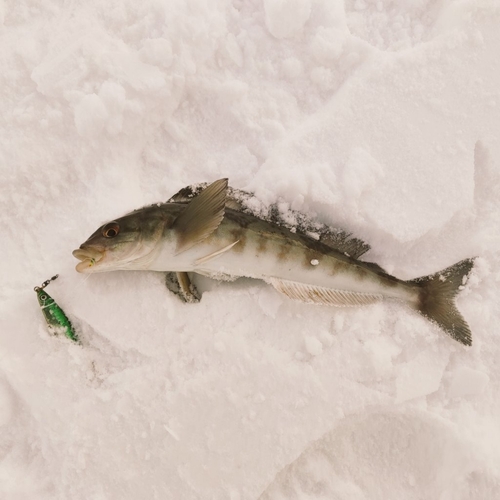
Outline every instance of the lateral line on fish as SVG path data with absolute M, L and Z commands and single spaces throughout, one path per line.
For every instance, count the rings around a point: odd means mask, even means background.
M 224 253 L 229 250 L 237 244 L 240 240 L 238 240 L 234 242 L 219 250 L 200 258 L 195 261 L 195 265 L 197 266 L 203 264 L 216 257 Z

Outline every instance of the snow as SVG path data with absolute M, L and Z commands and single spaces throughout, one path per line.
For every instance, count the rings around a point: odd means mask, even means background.
M 449 397 L 452 398 L 477 395 L 482 394 L 489 382 L 489 377 L 484 371 L 471 369 L 465 366 L 456 369 L 452 376 L 453 376 L 448 392 Z
M 303 31 L 304 25 L 307 21 L 311 12 L 311 0 L 264 0 L 263 4 L 265 13 L 266 26 L 271 34 L 278 39 L 284 38 L 288 38 L 299 35 Z
M 430 1 L 232 0 L 62 2 L 55 0 L 6 0 L 0 3 L 0 225 L 1 229 L 0 346 L 0 496 L 1 500 L 226 499 L 332 498 L 345 499 L 492 499 L 500 496 L 500 370 L 499 366 L 500 222 L 500 59 L 500 11 L 495 0 Z M 421 316 L 396 303 L 338 309 L 292 302 L 265 284 L 244 279 L 229 283 L 198 279 L 204 297 L 199 304 L 184 304 L 166 290 L 161 273 L 119 272 L 80 276 L 71 253 L 102 223 L 143 205 L 166 200 L 184 186 L 228 176 L 231 186 L 254 193 L 262 203 L 303 212 L 320 223 L 344 227 L 373 246 L 367 257 L 403 280 L 430 274 L 467 257 L 477 256 L 473 273 L 456 302 L 473 331 L 473 347 L 462 347 Z M 82 347 L 48 334 L 32 288 L 57 273 L 61 275 L 47 290 L 70 317 L 82 340 Z M 263 207 L 254 197 L 247 203 Z

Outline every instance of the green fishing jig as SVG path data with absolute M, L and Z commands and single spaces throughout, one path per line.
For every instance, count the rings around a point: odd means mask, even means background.
M 46 321 L 48 330 L 51 334 L 58 335 L 63 335 L 75 342 L 79 342 L 78 337 L 70 321 L 64 312 L 53 299 L 44 289 L 53 280 L 57 279 L 58 275 L 56 275 L 43 283 L 40 287 L 36 286 L 34 290 L 37 294 L 38 301 Z

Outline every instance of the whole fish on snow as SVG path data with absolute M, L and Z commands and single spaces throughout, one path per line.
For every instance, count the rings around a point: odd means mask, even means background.
M 148 270 L 175 273 L 177 280 L 171 278 L 170 289 L 178 288 L 187 300 L 196 300 L 197 295 L 187 273 L 192 272 L 218 279 L 233 279 L 240 277 L 262 279 L 290 298 L 311 303 L 338 306 L 354 306 L 370 304 L 386 298 L 401 300 L 437 324 L 453 338 L 466 345 L 471 345 L 472 341 L 469 327 L 454 304 L 454 298 L 462 287 L 473 266 L 473 259 L 466 259 L 438 273 L 408 281 L 400 280 L 388 274 L 375 264 L 362 261 L 357 258 L 369 247 L 358 240 L 348 238 L 348 233 L 320 230 L 319 239 L 309 234 L 305 228 L 295 228 L 256 216 L 237 199 L 239 191 L 228 188 L 227 179 L 221 179 L 200 190 L 185 188 L 165 203 L 144 207 L 105 224 L 90 236 L 72 255 L 82 261 L 75 268 L 81 273 L 91 273 L 118 270 Z

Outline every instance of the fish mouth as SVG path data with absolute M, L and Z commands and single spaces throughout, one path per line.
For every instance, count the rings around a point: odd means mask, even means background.
M 81 273 L 88 273 L 93 271 L 92 269 L 98 262 L 102 260 L 104 256 L 104 252 L 100 250 L 93 248 L 88 247 L 84 248 L 80 247 L 72 252 L 73 256 L 82 261 L 76 266 L 76 270 Z

